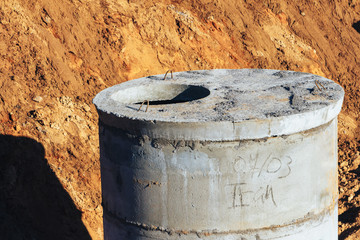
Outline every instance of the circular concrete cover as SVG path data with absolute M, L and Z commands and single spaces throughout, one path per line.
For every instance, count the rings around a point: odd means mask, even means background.
M 324 124 L 335 118 L 340 111 L 344 95 L 344 91 L 339 85 L 328 79 L 312 74 L 288 71 L 249 69 L 231 70 L 220 69 L 210 70 L 182 72 L 174 73 L 174 77 L 164 80 L 164 75 L 151 76 L 133 80 L 105 89 L 96 96 L 93 101 L 99 111 L 100 119 L 105 123 L 129 132 L 134 132 L 158 138 L 166 137 L 172 139 L 197 140 L 219 140 L 252 139 L 291 134 L 297 132 L 304 131 Z

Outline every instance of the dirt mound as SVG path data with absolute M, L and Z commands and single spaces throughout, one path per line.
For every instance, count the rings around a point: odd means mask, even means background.
M 339 239 L 356 239 L 360 237 L 359 152 L 359 116 L 360 98 L 359 75 L 360 35 L 359 31 L 360 11 L 360 2 L 356 0 L 343 1 L 301 0 L 294 3 L 277 0 L 261 1 L 186 1 L 58 0 L 2 0 L 0 5 L 0 188 L 1 230 L 10 239 L 102 239 L 102 216 L 97 126 L 97 114 L 90 100 L 102 89 L 127 80 L 143 76 L 164 73 L 169 69 L 176 71 L 221 68 L 267 68 L 311 72 L 334 80 L 344 87 L 346 94 L 343 110 L 339 117 Z

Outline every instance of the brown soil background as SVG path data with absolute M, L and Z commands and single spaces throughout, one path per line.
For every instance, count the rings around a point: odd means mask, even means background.
M 311 0 L 287 1 L 268 0 L 262 1 L 246 0 L 242 1 L 228 0 L 219 1 L 195 0 L 176 1 L 70 0 L 0 0 L 0 227 L 1 239 L 90 239 L 99 240 L 103 238 L 97 119 L 97 113 L 91 102 L 96 93 L 105 88 L 138 77 L 164 73 L 169 69 L 176 71 L 222 68 L 266 68 L 309 72 L 330 78 L 343 86 L 346 92 L 345 102 L 339 120 L 339 239 L 360 239 L 360 150 L 359 119 L 360 35 L 360 0 L 339 1 Z

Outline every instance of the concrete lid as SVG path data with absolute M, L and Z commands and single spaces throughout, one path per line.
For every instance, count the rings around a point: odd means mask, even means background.
M 96 96 L 93 101 L 98 110 L 101 122 L 135 134 L 147 135 L 154 138 L 215 141 L 247 139 L 254 139 L 282 135 L 288 135 L 293 133 L 307 130 L 324 124 L 335 118 L 340 112 L 344 95 L 344 91 L 339 85 L 328 79 L 313 74 L 288 71 L 253 69 L 245 69 L 231 70 L 220 69 L 212 70 L 181 72 L 175 73 L 172 80 L 169 75 L 165 81 L 163 75 L 151 76 L 133 80 L 105 89 Z M 141 102 L 150 100 L 150 106 L 146 112 L 147 101 L 138 112 Z

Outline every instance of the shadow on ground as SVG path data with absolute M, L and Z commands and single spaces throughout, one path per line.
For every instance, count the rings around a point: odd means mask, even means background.
M 48 165 L 44 155 L 45 153 L 43 145 L 32 139 L 25 137 L 17 137 L 6 135 L 0 135 L 0 227 L 1 239 L 14 240 L 26 240 L 30 239 L 43 240 L 90 240 L 90 236 L 81 220 L 81 212 L 77 210 L 72 200 L 62 186 L 54 173 Z
M 359 33 L 360 33 L 360 21 L 353 23 L 352 27 Z
M 339 235 L 338 240 L 346 240 L 348 236 L 349 237 L 352 233 L 353 234 L 360 229 L 360 227 L 356 226 L 355 226 L 353 227 L 352 227 L 344 231 Z

